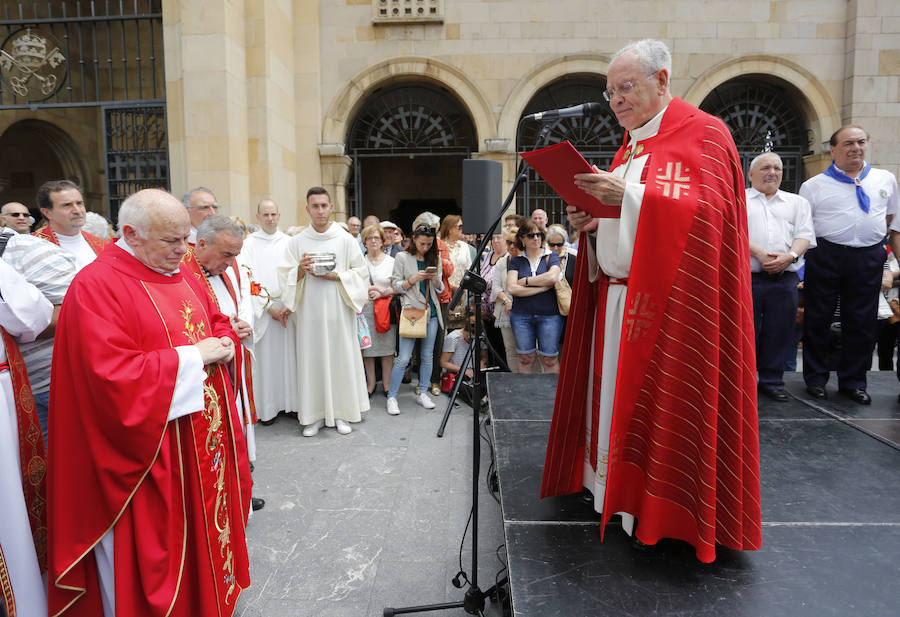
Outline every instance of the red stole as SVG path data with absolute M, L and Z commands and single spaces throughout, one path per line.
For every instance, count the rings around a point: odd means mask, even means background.
M 638 537 L 651 545 L 663 537 L 683 539 L 693 544 L 701 561 L 713 561 L 717 542 L 735 549 L 755 549 L 761 545 L 758 444 L 755 386 L 755 359 L 743 177 L 736 149 L 724 123 L 675 98 L 665 112 L 658 136 L 640 142 L 650 157 L 645 165 L 650 181 L 646 184 L 626 298 L 610 442 L 609 472 L 603 511 L 604 524 L 614 512 L 626 511 L 639 517 Z M 588 283 L 586 260 L 577 260 L 573 295 L 542 484 L 541 497 L 581 490 L 585 443 L 586 384 L 591 349 L 579 343 L 590 338 L 599 297 L 605 298 L 604 282 Z M 619 149 L 612 168 L 623 162 L 625 150 Z M 591 250 L 590 240 L 582 233 L 582 245 Z M 598 316 L 598 329 L 602 334 L 603 313 Z
M 238 342 L 235 352 L 240 354 L 240 358 L 235 358 L 234 365 L 234 376 L 233 385 L 235 398 L 240 398 L 242 402 L 242 408 L 245 418 L 245 424 L 256 423 L 258 419 L 253 394 L 252 367 L 252 358 L 249 350 Z M 192 249 L 183 258 L 182 263 L 193 275 L 194 280 L 198 282 L 202 281 L 202 288 L 210 297 L 217 307 L 221 309 L 214 291 L 202 267 L 197 260 Z M 236 291 L 229 277 L 223 273 L 220 277 L 237 310 L 239 306 L 241 280 L 239 267 L 235 259 L 229 266 L 234 272 L 238 287 Z M 246 388 L 242 386 L 246 383 Z
M 46 482 L 47 462 L 43 438 L 25 365 L 15 339 L 0 326 L 0 331 L 6 350 L 17 417 L 20 470 L 25 501 L 37 557 L 41 572 L 45 572 L 47 567 L 47 537 Z
M 163 614 L 178 617 L 197 615 L 232 615 L 239 592 L 250 584 L 244 530 L 250 503 L 250 485 L 238 470 L 249 463 L 228 377 L 220 365 L 206 367 L 208 376 L 203 385 L 204 409 L 170 422 L 167 417 L 179 362 L 176 346 L 192 344 L 209 336 L 234 336 L 228 321 L 205 296 L 197 293 L 180 272 L 170 277 L 154 273 L 118 247 L 111 247 L 84 269 L 69 288 L 58 322 L 51 379 L 49 601 L 51 615 L 94 617 L 99 609 L 99 596 L 92 549 L 111 528 L 115 533 L 116 612 L 125 615 Z
M 103 239 L 83 231 L 81 231 L 82 236 L 86 239 L 91 248 L 94 250 L 95 254 L 99 255 L 111 242 Z M 59 242 L 57 236 L 48 225 L 33 232 L 32 235 L 41 238 L 59 246 Z

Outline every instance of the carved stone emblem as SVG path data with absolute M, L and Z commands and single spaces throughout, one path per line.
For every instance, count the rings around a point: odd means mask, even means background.
M 21 29 L 9 35 L 0 49 L 0 74 L 15 94 L 30 101 L 43 100 L 53 95 L 61 86 L 65 79 L 67 67 L 67 60 L 58 43 L 52 35 L 37 29 L 29 27 Z

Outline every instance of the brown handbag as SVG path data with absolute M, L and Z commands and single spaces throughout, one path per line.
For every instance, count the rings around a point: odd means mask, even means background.
M 426 282 L 425 294 L 426 309 L 407 308 L 403 308 L 400 313 L 399 329 L 399 336 L 407 338 L 425 338 L 427 334 L 427 327 L 428 319 L 427 315 L 430 286 Z
M 427 320 L 425 317 L 426 309 L 404 308 L 400 312 L 399 335 L 405 338 L 425 338 L 427 333 Z

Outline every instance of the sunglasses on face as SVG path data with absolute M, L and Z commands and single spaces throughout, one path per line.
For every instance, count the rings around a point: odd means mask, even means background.
M 27 218 L 25 217 L 31 216 L 27 213 L 14 212 L 12 213 L 8 213 L 0 215 L 0 216 L 4 216 Z
M 564 246 L 564 243 L 556 243 L 548 242 L 548 244 L 550 247 L 557 248 Z
M 530 232 L 525 234 L 524 235 L 524 236 L 531 239 L 541 238 L 545 237 L 543 232 Z

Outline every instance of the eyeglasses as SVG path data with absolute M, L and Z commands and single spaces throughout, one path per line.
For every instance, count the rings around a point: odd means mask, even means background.
M 428 225 L 423 224 L 415 228 L 413 235 L 423 235 L 432 237 L 436 236 L 434 228 Z
M 7 213 L 0 215 L 1 216 L 9 216 L 19 218 L 17 217 L 25 218 L 31 215 L 28 213 L 13 212 L 11 213 Z
M 548 245 L 553 248 L 558 248 L 564 246 L 564 243 L 556 243 L 548 242 Z
M 617 88 L 609 88 L 602 92 L 602 96 L 607 102 L 611 102 L 612 98 L 618 95 L 624 96 L 629 94 L 635 89 L 635 83 L 631 81 L 626 81 Z M 653 78 L 656 74 L 655 73 L 644 77 L 648 80 Z
M 524 235 L 524 236 L 531 239 L 541 238 L 545 237 L 543 232 L 530 232 L 525 234 Z

